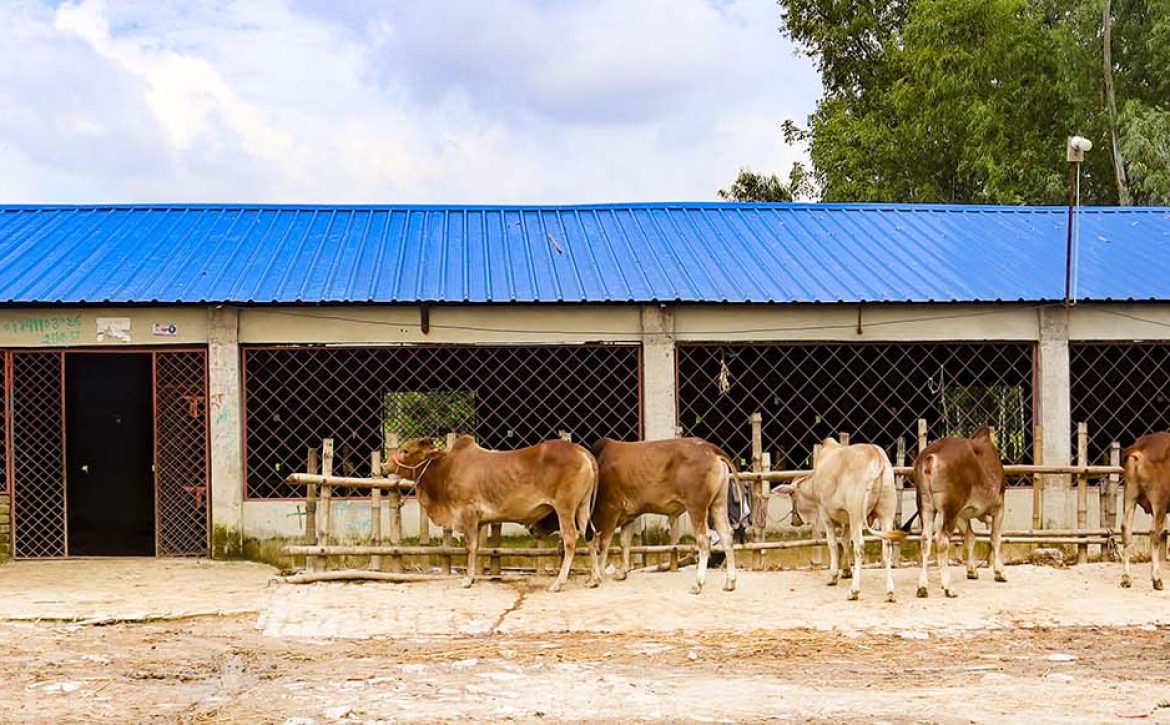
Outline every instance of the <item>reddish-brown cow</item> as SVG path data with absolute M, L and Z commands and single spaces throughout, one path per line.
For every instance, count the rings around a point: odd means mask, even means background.
M 643 514 L 661 514 L 673 517 L 685 512 L 689 515 L 699 551 L 696 579 L 691 591 L 698 594 L 704 586 L 710 550 L 707 522 L 710 517 L 720 538 L 726 557 L 727 574 L 724 589 L 730 591 L 735 589 L 736 573 L 732 534 L 728 516 L 728 484 L 735 467 L 729 456 L 717 447 L 701 439 L 693 438 L 635 442 L 624 442 L 603 438 L 592 446 L 600 468 L 600 486 L 592 517 L 596 534 L 593 540 L 593 550 L 604 553 L 594 559 L 596 567 L 605 559 L 616 529 L 621 528 L 622 564 L 615 578 L 624 579 L 630 567 L 630 546 L 637 517 Z M 594 577 L 600 576 L 600 570 L 595 570 Z
M 1140 437 L 1136 442 L 1122 453 L 1125 470 L 1124 505 L 1122 529 L 1123 549 L 1122 553 L 1124 570 L 1120 586 L 1128 588 L 1132 583 L 1130 567 L 1132 528 L 1135 510 L 1138 505 L 1152 517 L 1150 540 L 1151 546 L 1151 577 L 1154 590 L 1162 590 L 1161 563 L 1165 553 L 1165 520 L 1170 507 L 1170 433 L 1158 432 Z
M 429 517 L 438 525 L 455 529 L 464 536 L 469 566 L 462 586 L 471 587 L 477 568 L 476 555 L 480 526 L 491 523 L 514 522 L 529 526 L 550 514 L 556 514 L 562 534 L 564 555 L 559 575 L 550 589 L 558 592 L 567 580 L 579 536 L 588 524 L 592 501 L 597 491 L 597 462 L 584 447 L 557 439 L 514 451 L 495 451 L 483 449 L 469 436 L 459 436 L 450 450 L 439 449 L 430 438 L 408 440 L 383 468 L 387 471 L 416 481 L 419 501 Z M 598 566 L 595 557 L 589 586 L 596 586 Z
M 995 582 L 1005 582 L 1001 545 L 1005 483 L 1003 467 L 989 428 L 983 426 L 971 438 L 943 438 L 927 446 L 914 461 L 914 479 L 922 528 L 921 541 L 921 572 L 917 592 L 918 597 L 928 597 L 928 572 L 931 542 L 936 542 L 942 589 L 947 597 L 958 596 L 950 583 L 949 562 L 950 537 L 957 525 L 964 536 L 968 579 L 978 579 L 974 558 L 975 536 L 970 522 L 977 519 L 989 524 Z

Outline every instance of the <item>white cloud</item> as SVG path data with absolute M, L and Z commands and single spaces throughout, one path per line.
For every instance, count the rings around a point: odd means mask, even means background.
M 469 202 L 558 202 L 712 198 L 741 165 L 783 171 L 799 152 L 782 146 L 778 122 L 807 114 L 819 89 L 807 61 L 795 58 L 776 30 L 777 10 L 772 0 L 606 0 L 575 4 L 526 1 L 334 4 L 244 0 L 177 8 L 164 3 L 82 0 L 51 9 L 37 3 L 0 6 L 0 22 L 12 31 L 0 49 L 0 202 L 78 201 Z

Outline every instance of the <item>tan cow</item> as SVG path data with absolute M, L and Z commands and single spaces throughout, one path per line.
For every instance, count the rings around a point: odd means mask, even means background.
M 1005 483 L 1003 467 L 989 428 L 983 427 L 969 438 L 943 438 L 927 446 L 915 460 L 913 474 L 922 529 L 921 540 L 921 572 L 917 592 L 918 597 L 928 597 L 928 573 L 931 542 L 935 541 L 942 588 L 946 597 L 958 596 L 951 585 L 949 567 L 950 536 L 957 525 L 965 540 L 967 578 L 978 579 L 974 557 L 975 536 L 971 526 L 972 519 L 989 523 L 995 582 L 1005 582 L 1001 547 Z
M 604 438 L 594 443 L 593 450 L 600 468 L 600 484 L 592 518 L 596 534 L 593 540 L 593 551 L 608 552 L 615 530 L 621 528 L 622 562 L 615 579 L 623 580 L 630 567 L 630 546 L 637 517 L 643 514 L 661 514 L 673 517 L 686 512 L 689 516 L 699 550 L 696 579 L 691 591 L 698 594 L 704 586 L 710 550 L 708 516 L 713 522 L 725 552 L 727 571 L 724 589 L 730 591 L 735 589 L 736 572 L 732 533 L 728 517 L 728 492 L 730 477 L 735 469 L 730 457 L 717 447 L 701 439 L 691 438 L 636 442 L 623 442 Z M 607 557 L 603 555 L 593 559 L 596 567 Z M 595 568 L 594 577 L 600 576 L 600 570 Z
M 807 475 L 794 479 L 791 484 L 778 486 L 775 493 L 791 495 L 793 500 L 791 522 L 794 527 L 799 527 L 806 523 L 812 524 L 814 532 L 819 525 L 819 507 L 812 488 L 812 475 Z M 840 558 L 840 578 L 851 578 L 852 547 L 846 545 L 847 535 L 839 542 Z M 871 527 L 877 522 L 876 514 L 882 498 L 875 495 L 870 497 L 870 508 L 866 513 L 868 522 Z
M 853 568 L 848 599 L 859 599 L 861 564 L 864 557 L 863 533 L 867 531 L 881 539 L 883 560 L 886 572 L 886 601 L 895 602 L 891 542 L 905 540 L 906 534 L 892 526 L 896 510 L 896 496 L 893 469 L 884 450 L 876 445 L 862 444 L 843 446 L 831 437 L 822 441 L 822 449 L 815 463 L 811 479 L 801 487 L 816 501 L 816 518 L 823 528 L 829 546 L 831 578 L 829 585 L 836 585 L 840 579 L 836 526 L 842 526 L 845 540 L 852 542 Z M 879 529 L 874 531 L 869 524 L 871 518 L 878 523 Z
M 1170 433 L 1158 432 L 1139 437 L 1136 442 L 1122 453 L 1125 471 L 1124 504 L 1122 531 L 1122 554 L 1124 570 L 1120 586 L 1128 588 L 1132 583 L 1130 567 L 1132 528 L 1136 508 L 1139 504 L 1144 511 L 1152 516 L 1150 539 L 1151 547 L 1151 574 L 1153 589 L 1162 591 L 1161 561 L 1164 557 L 1166 544 L 1165 520 L 1170 507 Z
M 555 514 L 559 522 L 564 550 L 562 566 L 551 591 L 559 591 L 567 580 L 580 532 L 588 525 L 591 506 L 597 490 L 597 462 L 584 447 L 557 439 L 514 451 L 483 450 L 470 436 L 459 436 L 450 450 L 439 449 L 429 437 L 406 441 L 384 466 L 384 471 L 414 480 L 420 504 L 434 523 L 460 531 L 465 541 L 468 563 L 462 586 L 470 587 L 477 571 L 476 555 L 480 526 L 491 523 L 514 522 L 530 526 L 547 515 Z M 593 574 L 587 586 L 596 586 L 598 569 L 594 551 Z

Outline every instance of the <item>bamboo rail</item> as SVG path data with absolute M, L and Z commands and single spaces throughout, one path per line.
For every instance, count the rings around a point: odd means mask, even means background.
M 415 482 L 395 475 L 383 475 L 381 465 L 398 447 L 397 435 L 387 432 L 384 451 L 370 453 L 371 477 L 332 475 L 334 464 L 334 440 L 325 438 L 320 449 L 309 449 L 305 472 L 288 475 L 286 482 L 306 488 L 305 533 L 300 542 L 283 548 L 285 555 L 305 558 L 307 572 L 284 579 L 293 582 L 363 579 L 404 582 L 446 578 L 452 571 L 452 558 L 466 554 L 464 546 L 456 546 L 451 529 L 443 529 L 441 545 L 431 545 L 430 522 L 420 505 L 418 545 L 403 545 L 402 503 L 415 490 Z M 1102 555 L 1117 535 L 1117 494 L 1123 472 L 1117 442 L 1109 447 L 1109 465 L 1088 465 L 1088 426 L 1078 425 L 1075 465 L 1047 465 L 1042 462 L 1043 430 L 1037 425 L 1033 432 L 1035 463 L 1004 465 L 1005 476 L 1034 479 L 1032 529 L 1003 531 L 1003 543 L 1076 545 L 1079 563 L 1087 560 L 1089 545 L 1102 546 Z M 733 545 L 735 551 L 749 552 L 752 568 L 764 568 L 764 552 L 815 547 L 811 555 L 816 564 L 827 541 L 818 537 L 773 541 L 766 540 L 768 498 L 776 494 L 770 484 L 790 481 L 813 474 L 811 469 L 771 470 L 772 453 L 764 451 L 762 415 L 749 416 L 752 435 L 751 470 L 736 474 L 740 481 L 749 482 L 749 499 L 752 505 L 749 542 Z M 341 544 L 334 539 L 334 489 L 340 487 L 369 492 L 370 527 L 367 544 Z M 562 557 L 561 546 L 549 547 L 543 539 L 534 547 L 503 547 L 501 524 L 485 525 L 486 545 L 478 550 L 490 575 L 499 577 L 505 557 L 531 558 L 538 573 L 546 571 L 549 557 Z M 1045 476 L 1068 476 L 1075 483 L 1068 491 L 1076 497 L 1076 529 L 1041 529 Z M 682 558 L 697 553 L 695 544 L 643 545 L 638 535 L 631 550 L 648 570 L 676 569 Z M 1099 489 L 1100 503 L 1097 529 L 1088 527 L 1088 483 L 1090 479 L 1104 479 Z M 369 557 L 368 569 L 327 569 L 330 557 Z M 899 478 L 912 475 L 914 467 L 905 465 L 908 454 L 905 439 L 899 438 L 894 472 Z M 406 572 L 404 557 L 419 557 L 428 566 L 438 561 L 441 574 Z M 918 420 L 917 451 L 921 451 L 928 441 L 926 420 Z M 776 450 L 775 461 L 778 466 L 785 462 L 784 451 Z M 668 558 L 653 566 L 646 558 L 651 555 Z M 977 541 L 988 541 L 987 531 L 975 534 Z M 576 556 L 587 556 L 588 547 L 579 547 Z M 388 529 L 383 528 L 384 508 L 388 510 Z M 620 546 L 613 546 L 606 556 L 620 553 Z M 812 460 L 815 466 L 819 445 L 815 445 Z M 842 431 L 839 438 L 847 442 L 849 433 Z M 390 572 L 382 570 L 388 556 Z M 867 542 L 878 541 L 877 537 L 864 537 Z M 899 486 L 899 504 L 904 490 Z

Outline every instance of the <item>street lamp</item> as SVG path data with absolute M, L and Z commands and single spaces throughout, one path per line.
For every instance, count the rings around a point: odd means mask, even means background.
M 1064 304 L 1066 308 L 1071 305 L 1073 282 L 1074 259 L 1079 257 L 1079 229 L 1077 235 L 1074 258 L 1074 218 L 1075 208 L 1079 203 L 1080 191 L 1079 187 L 1080 175 L 1080 166 L 1084 159 L 1085 152 L 1090 151 L 1093 145 L 1090 140 L 1079 136 L 1072 136 L 1067 139 L 1066 152 L 1069 168 L 1068 211 L 1068 221 L 1066 255 L 1065 294 Z

